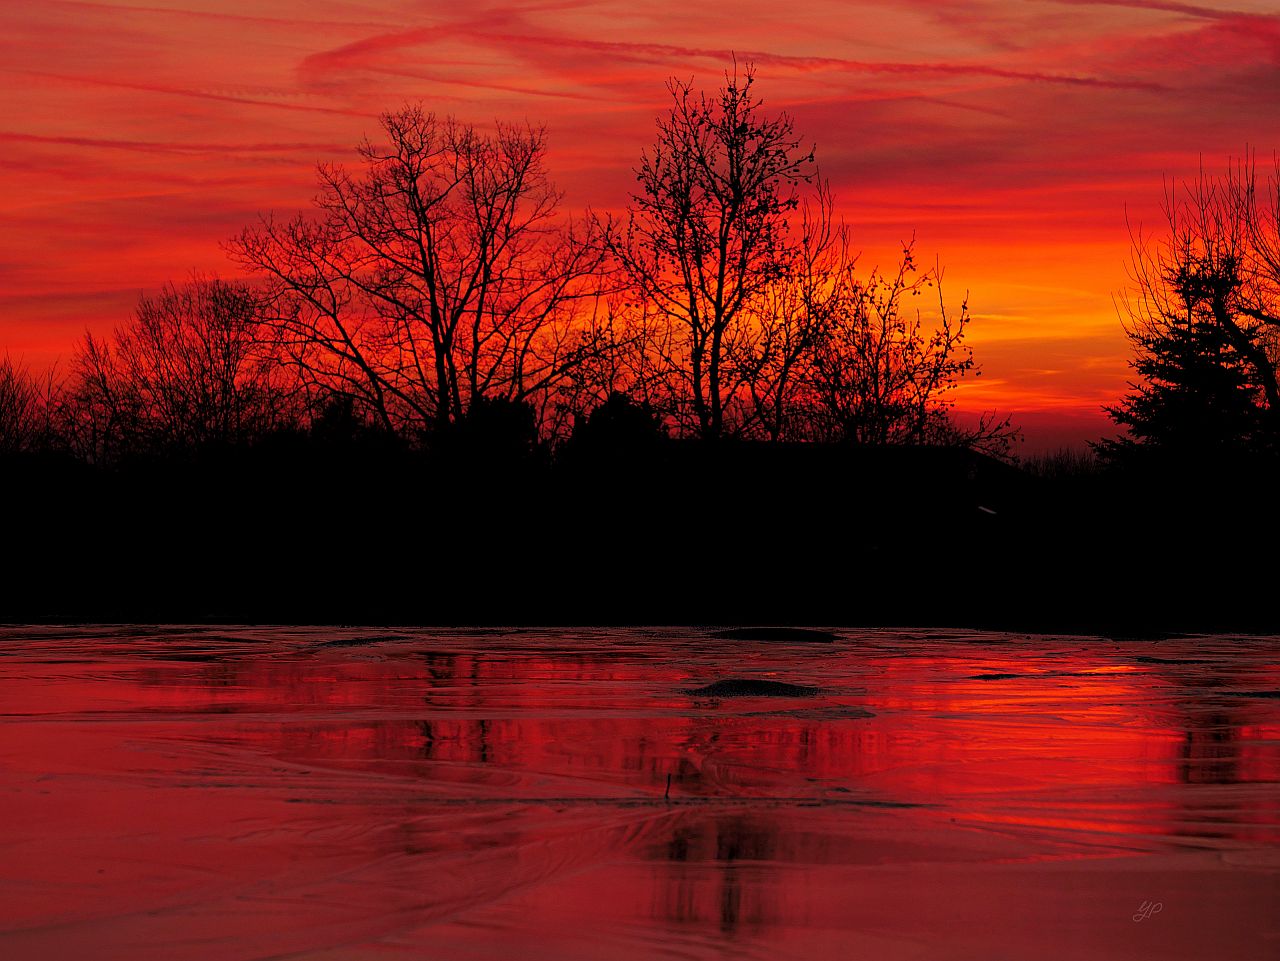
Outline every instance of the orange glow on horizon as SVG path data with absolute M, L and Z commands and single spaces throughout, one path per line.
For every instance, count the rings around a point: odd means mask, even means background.
M 689 5 L 657 0 L 641 10 L 618 0 L 549 5 L 525 1 L 456 5 L 404 0 L 148 0 L 144 3 L 49 0 L 0 8 L 6 80 L 1 84 L 0 163 L 0 349 L 39 368 L 65 359 L 84 329 L 103 331 L 128 319 L 140 295 L 197 269 L 235 275 L 219 245 L 262 211 L 289 212 L 309 203 L 316 161 L 352 161 L 352 144 L 376 130 L 376 114 L 410 100 L 478 122 L 525 118 L 549 127 L 551 174 L 566 192 L 565 210 L 617 209 L 633 187 L 632 171 L 666 101 L 663 81 L 674 74 L 713 88 L 733 55 L 756 63 L 767 104 L 793 113 L 799 133 L 811 141 L 870 265 L 888 263 L 914 231 L 922 264 L 937 256 L 945 268 L 950 300 L 970 292 L 973 349 L 984 373 L 957 392 L 961 412 L 998 408 L 1024 426 L 1031 449 L 1098 436 L 1109 428 L 1099 409 L 1126 389 L 1128 350 L 1111 296 L 1124 287 L 1130 223 L 1158 226 L 1162 178 L 1219 168 L 1250 145 L 1266 158 L 1278 147 L 1273 91 L 1280 88 L 1280 15 L 1269 0 L 1185 4 L 1138 0 L 962 0 L 958 3 L 816 0 L 782 6 L 761 0 Z

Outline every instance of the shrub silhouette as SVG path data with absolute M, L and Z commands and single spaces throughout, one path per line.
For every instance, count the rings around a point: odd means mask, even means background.
M 467 413 L 448 428 L 428 440 L 436 454 L 449 460 L 479 468 L 511 466 L 531 463 L 543 453 L 543 445 L 539 437 L 537 411 L 528 403 L 503 397 L 481 397 L 473 398 Z
M 564 458 L 568 461 L 611 459 L 633 455 L 644 456 L 653 453 L 661 444 L 669 439 L 660 417 L 648 403 L 634 401 L 624 393 L 615 391 L 610 394 L 603 403 L 575 423 L 573 432 L 565 445 Z

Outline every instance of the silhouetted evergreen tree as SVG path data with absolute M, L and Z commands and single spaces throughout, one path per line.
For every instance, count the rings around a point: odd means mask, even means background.
M 1118 406 L 1105 408 L 1116 423 L 1128 430 L 1128 438 L 1101 442 L 1096 448 L 1111 463 L 1176 465 L 1201 476 L 1226 474 L 1224 461 L 1252 469 L 1274 459 L 1280 434 L 1280 197 L 1280 170 L 1260 183 L 1249 155 L 1216 176 L 1202 169 L 1194 179 L 1168 181 L 1162 208 L 1168 231 L 1151 236 L 1135 230 L 1129 268 L 1132 285 L 1119 300 L 1128 335 L 1137 352 L 1132 366 L 1142 380 Z
M 1260 385 L 1250 364 L 1220 325 L 1194 318 L 1186 322 L 1172 322 L 1130 335 L 1138 352 L 1132 366 L 1141 380 L 1119 405 L 1104 408 L 1115 422 L 1129 431 L 1127 437 L 1102 441 L 1097 450 L 1112 463 L 1130 463 L 1143 456 L 1192 462 L 1195 458 L 1228 456 L 1233 458 L 1260 453 L 1272 446 Z

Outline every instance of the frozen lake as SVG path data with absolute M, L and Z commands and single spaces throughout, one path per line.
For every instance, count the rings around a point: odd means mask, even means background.
M 0 627 L 0 953 L 7 960 L 310 959 L 807 959 L 1273 959 L 1280 955 L 1280 639 L 1224 637 L 1123 640 L 932 631 L 840 631 L 830 644 L 719 640 L 698 629 L 478 631 L 300 628 L 8 627 Z M 728 681 L 771 682 L 749 697 Z

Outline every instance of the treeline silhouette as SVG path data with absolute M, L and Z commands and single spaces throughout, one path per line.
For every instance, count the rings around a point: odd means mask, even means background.
M 566 216 L 546 169 L 543 130 L 501 123 L 488 131 L 411 106 L 382 116 L 380 139 L 361 144 L 357 169 L 321 164 L 315 208 L 287 220 L 266 214 L 227 244 L 228 254 L 250 277 L 246 283 L 199 276 L 142 300 L 133 321 L 108 337 L 85 336 L 44 415 L 45 437 L 91 463 L 112 463 L 131 456 L 253 442 L 286 428 L 308 430 L 334 408 L 411 448 L 427 448 L 453 435 L 478 409 L 498 403 L 531 409 L 539 442 L 557 446 L 592 411 L 619 394 L 657 415 L 665 432 L 684 438 L 975 446 L 1003 453 L 1014 435 L 1007 420 L 991 417 L 963 426 L 951 415 L 951 391 L 976 368 L 965 339 L 970 317 L 966 301 L 949 308 L 942 294 L 942 269 L 918 267 L 912 240 L 892 271 L 860 270 L 848 227 L 836 216 L 834 198 L 786 115 L 765 112 L 750 67 L 711 97 L 672 82 L 672 106 L 636 170 L 638 186 L 624 214 Z
M 920 269 L 911 241 L 892 270 L 862 272 L 830 191 L 787 116 L 764 111 L 749 68 L 710 98 L 673 81 L 671 106 L 636 171 L 638 188 L 622 216 L 561 216 L 540 129 L 499 124 L 491 133 L 411 107 L 383 116 L 381 140 L 361 144 L 358 170 L 321 165 L 315 210 L 286 220 L 266 215 L 227 245 L 246 282 L 199 275 L 142 299 L 133 320 L 107 336 L 87 335 L 63 372 L 39 378 L 8 357 L 0 365 L 0 444 L 16 573 L 0 602 L 0 617 L 414 621 L 929 622 L 1074 628 L 1110 623 L 1134 630 L 1270 624 L 1272 613 L 1251 585 L 1264 569 L 1222 565 L 1275 533 L 1275 498 L 1233 498 L 1234 489 L 1271 490 L 1275 363 L 1275 278 L 1264 204 L 1239 202 L 1244 173 L 1191 199 L 1230 197 L 1252 258 L 1225 259 L 1215 238 L 1187 235 L 1181 207 L 1171 205 L 1167 247 L 1135 239 L 1136 305 L 1129 312 L 1142 384 L 1114 413 L 1129 434 L 1083 456 L 1018 469 L 1008 459 L 1016 434 L 1008 418 L 955 419 L 951 391 L 977 369 L 967 344 L 968 298 L 948 309 L 939 267 Z

